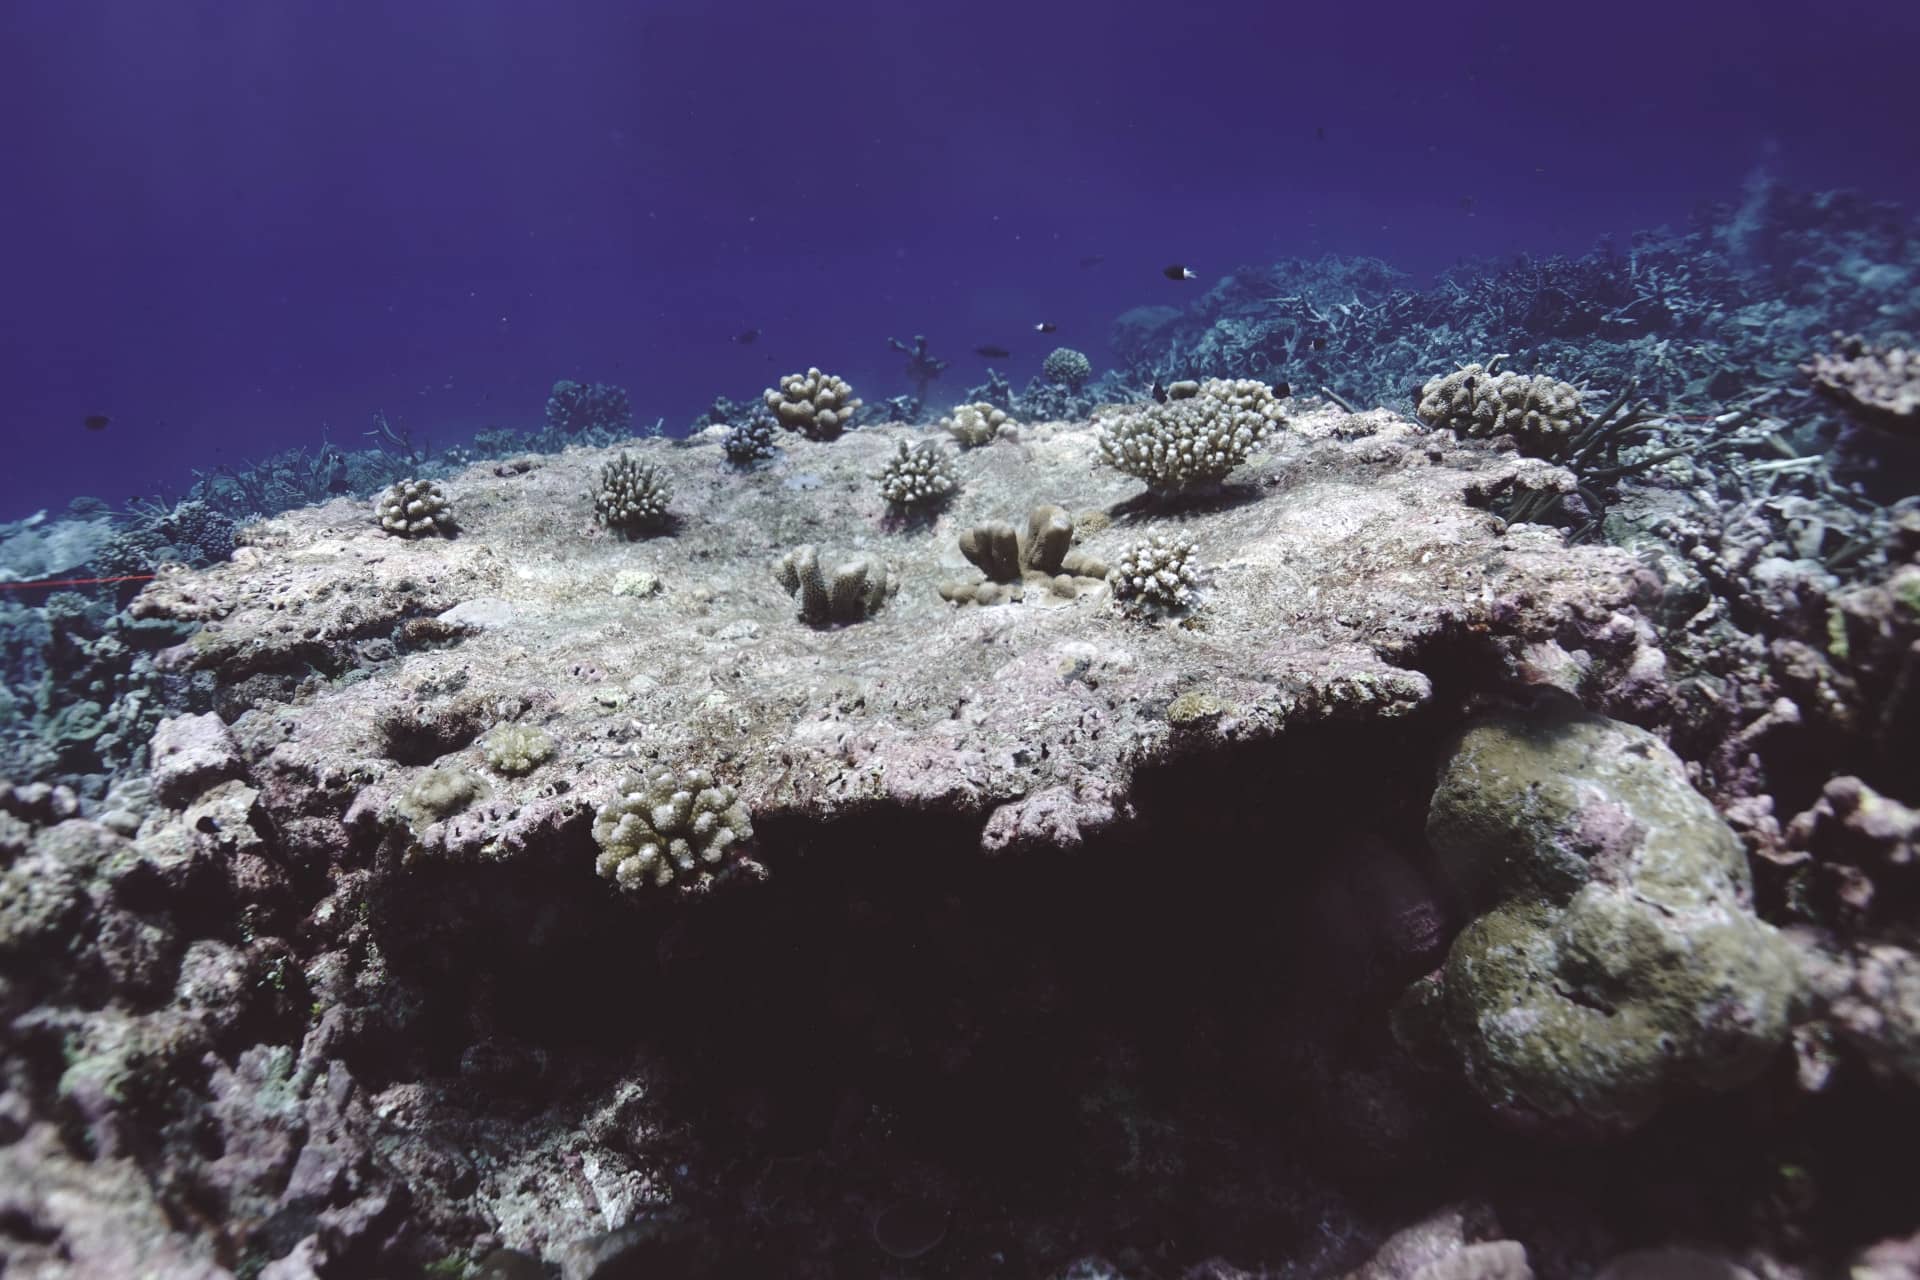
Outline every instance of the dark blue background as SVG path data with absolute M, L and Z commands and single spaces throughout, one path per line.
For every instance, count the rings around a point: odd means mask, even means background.
M 1586 249 L 1599 234 L 1683 220 L 1700 199 L 1732 200 L 1758 164 L 1798 187 L 1849 185 L 1913 204 L 1920 178 L 1912 61 L 1920 4 L 1422 4 L 1030 5 L 685 5 L 434 0 L 387 3 L 11 0 L 0 19 L 0 114 L 6 172 L 0 207 L 0 411 L 10 462 L 0 473 L 0 520 L 89 491 L 111 500 L 184 482 L 189 467 L 259 455 L 321 435 L 353 444 L 376 408 L 445 440 L 487 424 L 537 426 L 548 386 L 561 375 L 627 384 L 639 419 L 679 427 L 717 393 L 744 395 L 809 362 L 846 373 L 869 398 L 907 390 L 885 338 L 925 331 L 954 363 L 946 393 L 979 379 L 973 344 L 1004 343 L 1022 380 L 1057 340 L 1104 360 L 1107 321 L 1126 306 L 1190 296 L 1158 275 L 1167 261 L 1191 261 L 1205 285 L 1237 264 L 1326 251 L 1376 254 L 1421 274 L 1468 255 Z M 766 336 L 745 348 L 728 336 L 756 325 Z M 1028 332 L 1041 317 L 1062 325 L 1052 340 Z M 114 419 L 101 434 L 80 427 L 96 411 Z

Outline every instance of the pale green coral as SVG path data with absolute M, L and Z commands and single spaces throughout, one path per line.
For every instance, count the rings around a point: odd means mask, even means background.
M 732 787 L 717 784 L 709 772 L 697 768 L 680 772 L 664 769 L 630 780 L 622 792 L 599 807 L 593 826 L 593 837 L 602 850 L 596 862 L 596 872 L 626 890 L 675 885 L 683 889 L 703 887 L 738 848 L 753 837 L 750 815 Z
M 501 774 L 518 775 L 527 773 L 554 756 L 555 745 L 550 735 L 535 726 L 505 724 L 494 729 L 481 744 L 488 766 Z
M 1678 759 L 1652 735 L 1569 706 L 1482 721 L 1463 734 L 1447 760 L 1429 814 L 1428 837 L 1449 880 L 1478 914 L 1454 940 L 1442 971 L 1416 987 L 1401 1010 L 1400 1030 L 1455 1058 L 1468 1082 L 1496 1114 L 1519 1123 L 1589 1133 L 1631 1130 L 1681 1088 L 1726 1088 L 1752 1078 L 1783 1043 L 1804 981 L 1791 946 L 1752 912 L 1750 876 L 1739 841 L 1706 799 L 1690 788 Z
M 465 770 L 450 768 L 433 768 L 419 775 L 394 803 L 394 811 L 415 828 L 430 825 L 465 809 L 484 794 L 485 787 L 479 778 Z

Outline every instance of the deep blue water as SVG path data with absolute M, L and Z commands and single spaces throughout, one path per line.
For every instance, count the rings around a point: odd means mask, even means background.
M 183 488 L 189 469 L 320 439 L 355 445 L 376 409 L 441 442 L 490 424 L 535 427 L 556 377 L 616 382 L 632 390 L 637 421 L 679 428 L 718 393 L 741 397 L 808 363 L 843 372 L 871 399 L 909 389 L 885 340 L 924 332 L 954 364 L 941 390 L 955 395 L 985 369 L 970 347 L 1002 343 L 1017 385 L 1061 342 L 1104 362 L 1107 323 L 1134 304 L 1179 301 L 1238 264 L 1328 252 L 1372 254 L 1424 274 L 1467 256 L 1585 250 L 1600 234 L 1684 221 L 1702 200 L 1732 201 L 1755 171 L 1807 189 L 1842 186 L 1920 206 L 1920 107 L 1913 87 L 1920 4 L 1217 4 L 1213 5 L 730 5 L 407 0 L 403 3 L 10 0 L 0 18 L 0 127 L 6 139 L 0 234 L 0 415 L 10 452 L 0 478 L 0 521 L 89 492 L 108 499 Z M 1159 273 L 1177 260 L 1202 277 L 1181 287 Z

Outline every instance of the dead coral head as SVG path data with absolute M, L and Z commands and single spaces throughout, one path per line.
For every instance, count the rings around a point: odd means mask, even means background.
M 1284 409 L 1267 384 L 1250 380 L 1212 379 L 1200 384 L 1195 394 L 1160 404 L 1128 406 L 1102 416 L 1096 440 L 1104 462 L 1143 479 L 1156 495 L 1214 486 L 1251 455 L 1259 444 L 1284 423 Z
M 811 367 L 805 373 L 783 376 L 778 388 L 766 390 L 763 398 L 783 428 L 800 432 L 812 440 L 825 441 L 837 438 L 850 424 L 850 420 L 863 403 L 844 380 Z
M 1006 411 L 985 401 L 957 406 L 950 417 L 942 419 L 938 425 L 963 449 L 978 447 L 1001 439 L 1014 440 L 1018 439 L 1018 426 Z
M 1820 393 L 1837 403 L 1864 425 L 1906 434 L 1920 434 L 1920 350 L 1904 347 L 1872 345 L 1856 335 L 1834 334 L 1835 352 L 1818 355 L 1802 368 Z
M 1130 616 L 1155 616 L 1187 610 L 1195 603 L 1199 581 L 1193 541 L 1174 534 L 1155 533 L 1125 552 L 1106 578 L 1117 605 Z
M 897 443 L 895 455 L 886 462 L 877 478 L 881 494 L 890 505 L 899 508 L 929 508 L 944 502 L 959 490 L 959 480 L 951 459 L 937 441 L 928 440 L 912 446 L 903 440 Z
M 753 837 L 750 813 L 731 787 L 717 784 L 708 770 L 663 770 L 630 779 L 620 793 L 598 808 L 592 834 L 602 851 L 596 861 L 596 872 L 629 892 L 648 887 L 704 888 L 738 848 Z
M 1430 380 L 1421 387 L 1417 415 L 1430 426 L 1450 429 L 1463 437 L 1512 436 L 1523 452 L 1547 458 L 1561 452 L 1585 421 L 1579 388 L 1548 376 L 1497 372 L 1503 354 L 1483 365 L 1474 363 L 1445 376 Z
M 456 531 L 451 501 L 435 482 L 409 478 L 390 485 L 375 501 L 375 515 L 382 529 L 389 534 L 411 538 L 433 535 L 450 536 Z
M 623 450 L 620 455 L 602 469 L 593 500 L 596 518 L 608 527 L 629 533 L 634 533 L 661 528 L 669 522 L 668 505 L 671 498 L 671 483 L 663 470 L 654 463 L 634 459 Z
M 823 565 L 817 547 L 803 543 L 775 564 L 775 577 L 798 603 L 800 619 L 817 627 L 861 621 L 875 613 L 897 589 L 898 583 L 887 564 L 877 557 L 863 552 L 829 568 Z

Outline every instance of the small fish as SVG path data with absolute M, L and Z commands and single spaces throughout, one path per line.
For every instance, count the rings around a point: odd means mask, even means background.
M 1057 324 L 1043 321 L 1034 325 L 1035 332 L 1043 334 L 1048 334 L 1056 332 L 1058 328 Z
M 1291 394 L 1291 388 L 1289 383 L 1285 381 L 1277 381 L 1271 384 L 1272 393 L 1278 398 L 1288 398 Z
M 1099 255 L 1088 255 L 1079 259 L 1078 266 L 1084 269 L 1096 267 L 1102 264 L 1105 260 L 1104 255 Z
M 1011 353 L 1005 348 L 990 344 L 983 344 L 973 348 L 974 353 L 983 357 L 993 359 L 1000 359 L 1009 358 Z
M 764 331 L 758 328 L 752 328 L 732 336 L 732 342 L 741 345 L 752 345 Z
M 103 430 L 110 424 L 111 420 L 109 416 L 101 414 L 89 414 L 83 420 L 86 430 L 97 431 Z
M 1168 399 L 1168 393 L 1160 381 L 1156 377 L 1152 383 L 1150 390 L 1152 398 L 1158 403 L 1166 403 Z
M 1458 204 L 1461 209 L 1468 214 L 1472 214 L 1475 202 L 1474 197 L 1470 195 L 1464 195 L 1459 198 Z
M 1197 278 L 1196 273 L 1184 265 L 1180 264 L 1173 264 L 1163 268 L 1162 274 L 1168 279 L 1178 281 L 1192 280 Z
M 1326 347 L 1327 343 L 1325 337 L 1314 337 L 1311 341 L 1310 346 L 1313 351 L 1323 351 Z
M 1315 137 L 1316 141 L 1323 143 L 1327 141 L 1327 136 L 1325 126 L 1317 126 L 1315 129 Z

